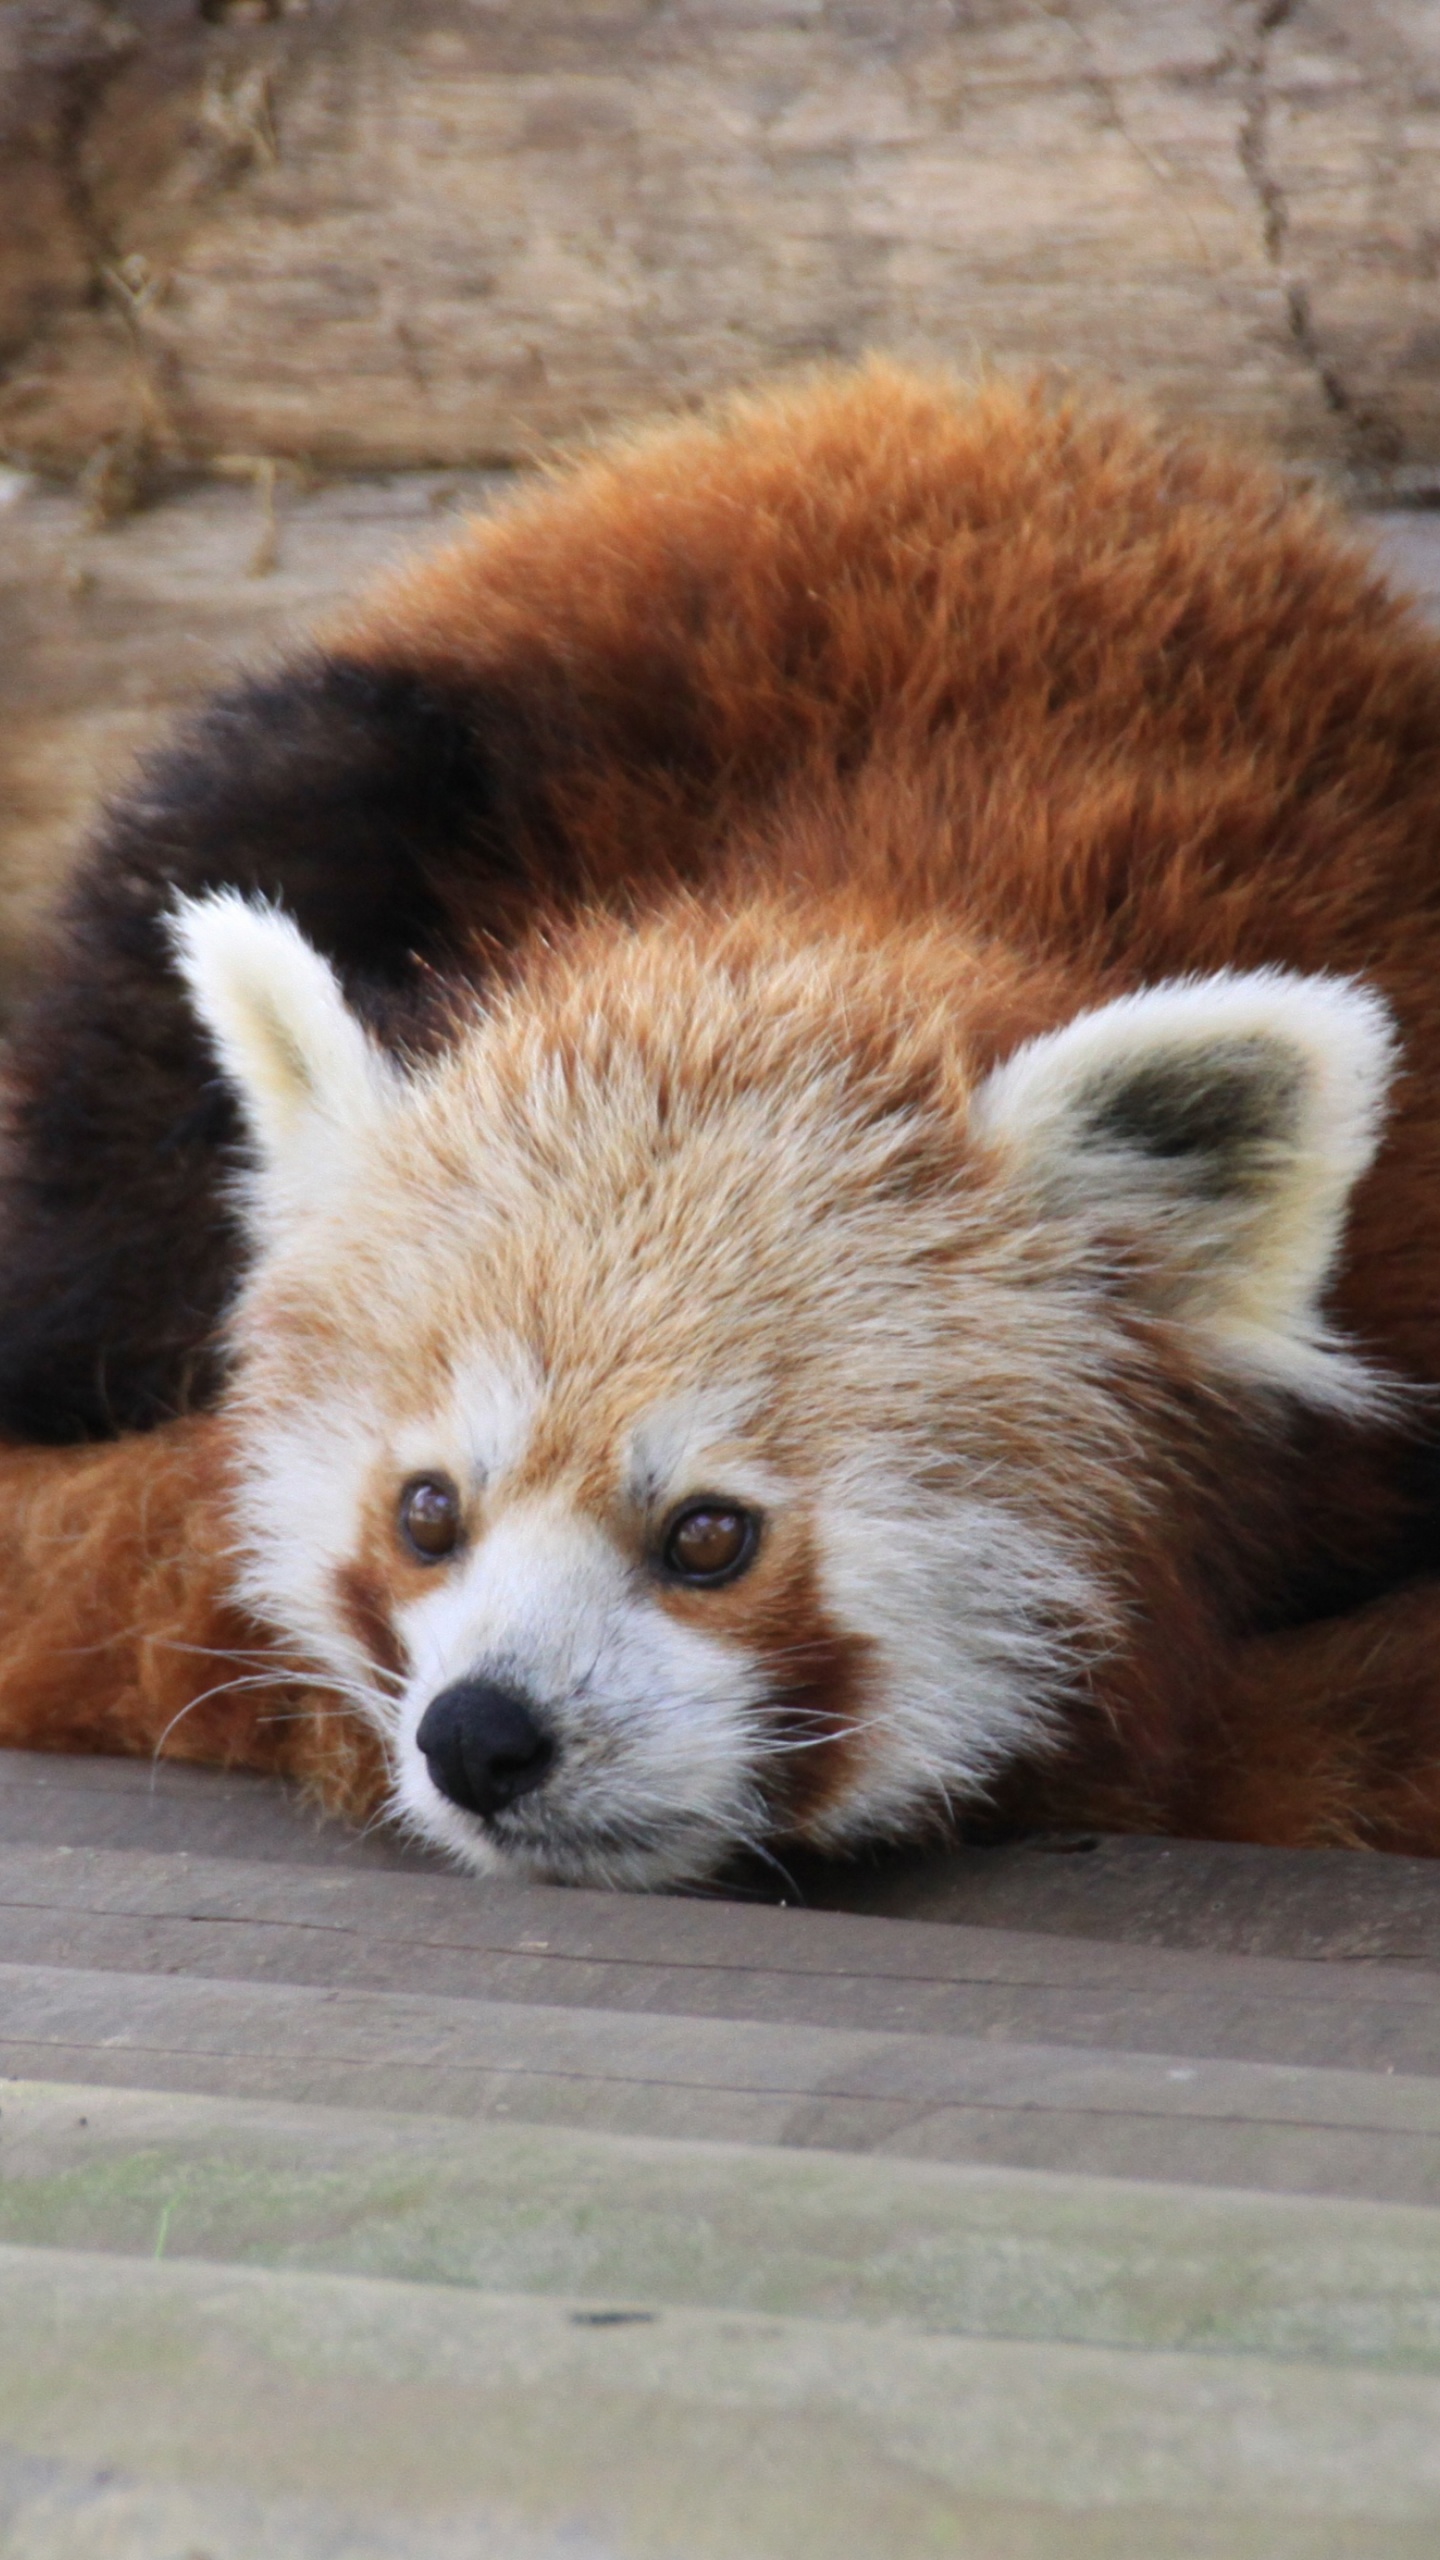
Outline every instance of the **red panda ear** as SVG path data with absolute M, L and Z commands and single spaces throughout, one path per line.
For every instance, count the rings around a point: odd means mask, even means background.
M 1320 1303 L 1339 1248 L 1351 1190 L 1375 1153 L 1395 1049 L 1390 1015 L 1380 999 L 1349 981 L 1266 972 L 1177 982 L 1120 999 L 1030 1043 L 990 1075 L 974 1099 L 972 1126 L 981 1142 L 994 1147 L 1030 1210 L 1139 1242 L 1144 1288 L 1161 1312 L 1191 1329 L 1224 1366 L 1329 1405 L 1365 1405 L 1379 1393 L 1362 1364 L 1325 1332 Z
M 335 974 L 290 919 L 273 906 L 225 892 L 179 903 L 170 924 L 177 962 L 224 1071 L 241 1100 L 257 1159 L 251 1202 L 263 1224 L 283 1226 L 328 1191 L 353 1162 L 401 1080 L 350 1009 Z

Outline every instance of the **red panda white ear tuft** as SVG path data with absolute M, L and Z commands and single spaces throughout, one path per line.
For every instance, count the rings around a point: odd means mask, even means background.
M 1029 1207 L 1138 1246 L 1138 1283 L 1158 1311 L 1203 1338 L 1206 1351 L 1225 1368 L 1327 1405 L 1362 1410 L 1384 1395 L 1362 1361 L 1326 1334 L 1320 1304 L 1341 1243 L 1350 1193 L 1375 1153 L 1396 1051 L 1391 1016 L 1380 998 L 1349 981 L 1269 971 L 1172 983 L 1119 999 L 1029 1043 L 989 1076 L 974 1098 L 972 1126 L 981 1142 L 996 1148 Z
M 258 1161 L 251 1202 L 265 1223 L 283 1226 L 329 1190 L 350 1169 L 400 1079 L 352 1011 L 331 967 L 280 909 L 229 891 L 178 903 L 169 924 L 177 962 L 224 1072 L 240 1098 Z

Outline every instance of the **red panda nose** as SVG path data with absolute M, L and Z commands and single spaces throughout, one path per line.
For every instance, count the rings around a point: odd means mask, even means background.
M 458 1682 L 438 1694 L 425 1709 L 416 1737 L 434 1784 L 450 1801 L 465 1810 L 488 1817 L 506 1808 L 542 1784 L 555 1758 L 555 1743 L 543 1732 L 524 1698 L 500 1686 L 479 1679 Z

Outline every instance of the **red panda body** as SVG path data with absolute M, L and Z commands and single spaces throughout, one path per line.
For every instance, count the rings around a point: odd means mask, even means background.
M 1182 1822 L 1252 1642 L 1276 1683 L 1305 1623 L 1370 1603 L 1432 1566 L 1437 1533 L 1423 1391 L 1440 1379 L 1440 650 L 1322 509 L 1239 460 L 1005 390 L 970 399 L 880 367 L 639 439 L 558 478 L 384 589 L 296 668 L 219 705 L 113 818 L 61 918 L 54 976 L 17 1035 L 0 1320 L 0 1417 L 23 1439 L 168 1424 L 115 1452 L 134 1480 L 174 1462 L 174 1414 L 217 1397 L 246 1561 L 238 1594 L 301 1672 L 357 1698 L 382 1740 L 402 1810 L 461 1857 L 634 1882 L 702 1871 L 747 1838 L 846 1846 L 1013 1802 L 1110 1803 L 1117 1817 Z M 1272 1808 L 1272 1836 L 1366 1836 L 1364 1751 L 1326 1702 L 1324 1814 Z M 325 1470 L 295 1439 L 296 1411 L 348 1448 L 346 1418 L 391 1399 L 390 1437 Z M 405 1526 L 416 1485 L 457 1506 L 454 1545 L 428 1554 Z M 333 1501 L 345 1528 L 286 1562 L 287 1505 Z M 1431 1749 L 1409 1687 L 1410 1742 L 1382 1717 L 1388 1784 Z M 278 905 L 339 975 L 306 976 L 313 954 L 228 892 Z M 259 1169 L 236 1207 L 237 1095 Z M 946 1724 L 945 1662 L 973 1705 Z M 1409 1841 L 1440 1848 L 1440 1801 Z M 209 1547 L 193 1605 L 215 1605 Z

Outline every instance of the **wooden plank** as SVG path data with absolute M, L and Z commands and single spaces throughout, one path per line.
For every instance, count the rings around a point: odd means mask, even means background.
M 0 1966 L 0 2072 L 10 2076 L 576 2126 L 582 2129 L 964 2161 L 1428 2205 L 1440 2203 L 1440 2087 L 1433 2078 L 1197 2058 L 950 2035 L 924 2035 L 386 1992 L 31 1966 Z
M 964 2334 L 1440 2370 L 1440 2212 L 973 2167 L 483 2123 L 464 2126 L 403 2114 L 13 2082 L 0 2084 L 0 2241 L 473 2286 L 491 2290 L 909 2325 Z
M 1061 1834 L 988 1849 L 951 1849 L 830 1875 L 808 1870 L 802 1878 L 816 1907 L 1249 1955 L 1290 1956 L 1312 1962 L 1344 1960 L 1421 1963 L 1440 1970 L 1440 1862 L 1345 1851 L 1281 1851 L 1238 1844 Z
M 1428 2075 L 1440 2074 L 1440 2000 L 1435 1976 L 1413 1966 L 1312 1965 L 1275 1959 L 1203 1958 L 1164 1948 L 653 1896 L 615 1896 L 563 1888 L 497 1886 L 445 1875 L 405 1876 L 101 1850 L 0 1849 L 0 1960 L 375 1990 L 445 1997 L 922 2035 L 959 2035 Z
M 659 2547 L 627 2517 L 625 2541 L 581 2539 L 586 2524 L 569 2517 L 554 2529 L 519 2522 L 512 2508 L 497 2520 L 471 2499 L 458 2518 L 383 2509 L 294 2497 L 263 2498 L 238 2488 L 138 2482 L 120 2467 L 8 2454 L 0 2444 L 0 2514 L 24 2560 L 157 2560 L 158 2554 L 204 2554 L 204 2560 L 437 2560 L 671 2560 L 676 2550 L 697 2551 L 693 2538 Z M 1280 2517 L 1133 2507 L 1063 2515 L 1032 2503 L 956 2496 L 944 2521 L 950 2547 L 971 2560 L 1056 2560 L 1061 2535 L 1065 2560 L 1432 2560 L 1433 2528 L 1428 2524 L 1326 2523 Z M 752 2542 L 746 2560 L 807 2560 L 815 2550 L 798 2519 L 784 2542 Z M 848 2548 L 838 2542 L 816 2560 L 834 2560 Z
M 0 1749 L 0 1847 L 18 1845 L 149 1850 L 318 1866 L 380 1868 L 397 1872 L 450 1873 L 445 1863 L 384 1828 L 361 1833 L 325 1818 L 290 1785 L 243 1772 L 200 1769 L 186 1764 Z
M 461 2518 L 444 2520 L 296 2498 L 259 2498 L 239 2490 L 137 2484 L 118 2469 L 7 2456 L 0 2446 L 0 2516 L 14 2522 L 16 2551 L 37 2560 L 156 2560 L 157 2554 L 202 2552 L 208 2560 L 365 2560 L 593 2560 L 661 2560 L 653 2541 L 580 2541 L 570 2519 L 554 2531 L 520 2525 L 511 2512 L 498 2521 L 470 2504 Z M 1133 2510 L 1067 2515 L 1057 2528 L 1054 2511 L 965 2497 L 954 2502 L 949 2524 L 963 2535 L 964 2560 L 1056 2560 L 1056 2530 L 1064 2534 L 1065 2560 L 1430 2560 L 1429 2527 L 1347 2522 L 1338 2526 L 1288 2520 Z M 786 2560 L 813 2547 L 791 2541 Z
M 1068 2554 L 1072 2519 L 1131 2510 L 1163 2552 L 1167 2519 L 1224 2518 L 1227 2553 L 1284 2549 L 1258 2536 L 1286 2519 L 1353 2534 L 1336 2550 L 1396 2549 L 1367 2529 L 1440 2524 L 1440 2379 L 1215 2356 L 927 2336 L 903 2327 L 676 2309 L 617 2319 L 627 2308 L 405 2284 L 11 2248 L 0 2251 L 0 2439 L 11 2453 L 77 2464 L 113 2463 L 133 2479 L 244 2489 L 257 2497 L 318 2496 L 380 2515 L 509 2527 L 522 2554 L 526 2532 L 570 2532 L 602 2553 L 803 2559 L 842 2552 L 997 2551 L 983 2502 L 1047 2519 Z
M 805 1872 L 806 1898 L 815 1908 L 1245 1955 L 1416 1964 L 1440 1970 L 1440 1863 L 1355 1852 L 1270 1851 L 1233 1844 L 1062 1834 L 994 1849 L 958 1849 Z M 444 1862 L 382 1829 L 361 1836 L 320 1819 L 281 1782 L 185 1766 L 0 1750 L 0 1844 L 174 1852 L 282 1863 L 449 1874 Z M 772 1900 L 777 1888 L 746 1875 L 743 1898 Z

